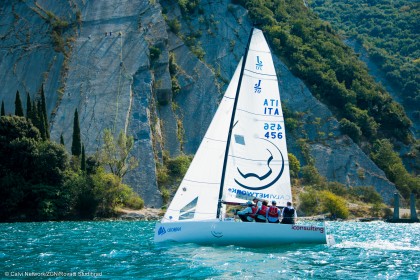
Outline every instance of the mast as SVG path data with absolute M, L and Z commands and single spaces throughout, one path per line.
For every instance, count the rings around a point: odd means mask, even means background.
M 244 71 L 248 54 L 249 47 L 253 33 L 254 29 L 254 27 L 252 27 L 250 34 L 245 51 L 244 60 L 243 58 L 240 75 L 234 102 L 232 113 L 229 129 L 225 152 L 223 166 L 221 181 L 220 185 L 218 201 L 217 210 L 217 214 L 216 218 L 219 219 L 220 217 L 221 212 L 223 191 L 225 178 L 227 161 L 228 159 L 229 149 L 231 138 L 232 132 L 234 125 L 235 114 L 242 81 Z

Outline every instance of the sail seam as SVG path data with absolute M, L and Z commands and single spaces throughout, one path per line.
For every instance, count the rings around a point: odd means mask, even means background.
M 249 72 L 262 76 L 277 77 L 277 75 L 273 74 L 266 74 L 253 71 L 249 70 L 250 69 L 245 69 L 245 71 Z M 245 76 L 245 73 L 244 74 Z
M 206 184 L 218 184 L 216 185 L 220 184 L 220 182 L 216 182 L 216 183 L 209 182 L 199 181 L 191 180 L 184 178 L 183 182 L 184 181 L 186 181 L 195 183 Z
M 225 143 L 227 141 L 223 140 L 220 140 L 207 137 L 204 137 L 204 139 L 213 140 L 211 141 L 221 142 Z
M 277 83 L 278 79 L 277 81 L 277 77 L 272 76 L 272 78 L 270 79 L 266 77 L 268 76 L 263 77 L 259 77 L 252 75 L 251 75 L 244 73 L 243 76 L 250 77 L 255 79 L 259 79 L 265 81 L 276 81 Z
M 263 162 L 267 161 L 266 159 L 258 160 L 246 158 L 230 155 L 229 156 L 229 157 L 234 158 L 241 159 L 249 161 L 259 162 Z M 281 162 L 280 160 L 273 160 L 272 163 Z M 284 160 L 285 163 L 289 161 L 288 160 Z
M 260 53 L 266 53 L 270 54 L 272 53 L 268 50 L 269 51 L 259 50 L 253 49 L 249 49 L 249 51 L 252 51 Z

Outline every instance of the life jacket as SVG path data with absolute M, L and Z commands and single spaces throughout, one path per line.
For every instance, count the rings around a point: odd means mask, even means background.
M 254 219 L 255 219 L 256 214 L 258 210 L 258 207 L 256 206 L 252 206 L 251 210 L 252 208 L 252 213 L 248 215 L 251 217 Z
M 283 216 L 286 218 L 294 218 L 295 209 L 291 208 L 293 209 L 291 209 L 287 207 L 285 207 L 283 212 Z
M 274 206 L 271 206 L 269 207 L 268 216 L 273 217 L 278 217 L 279 208 L 278 210 L 278 208 Z
M 266 205 L 262 205 L 258 212 L 258 215 L 264 216 L 265 218 L 268 208 Z

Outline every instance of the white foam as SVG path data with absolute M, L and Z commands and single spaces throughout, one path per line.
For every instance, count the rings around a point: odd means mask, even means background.
M 397 243 L 393 243 L 389 241 L 385 240 L 375 240 L 373 241 L 366 242 L 346 241 L 341 242 L 343 243 L 338 243 L 331 247 L 340 248 L 357 248 L 373 250 L 383 250 L 392 251 L 396 250 L 405 251 L 420 251 L 420 246 L 413 246 L 409 244 L 399 242 Z

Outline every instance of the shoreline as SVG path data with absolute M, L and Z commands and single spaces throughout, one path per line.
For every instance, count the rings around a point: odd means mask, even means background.
M 137 210 L 122 208 L 117 209 L 115 215 L 107 218 L 97 217 L 91 220 L 57 220 L 57 222 L 66 221 L 159 221 L 164 216 L 165 211 L 159 208 L 150 208 L 146 207 L 139 210 Z M 304 216 L 298 217 L 298 221 L 306 222 L 304 221 L 313 222 L 331 221 L 346 222 L 363 222 L 382 221 L 386 221 L 386 218 L 380 217 L 365 216 L 361 217 L 353 217 L 345 220 L 341 219 L 337 219 L 333 220 L 329 219 L 326 215 L 317 215 L 313 216 Z M 1 223 L 29 222 L 47 222 L 45 221 L 16 220 L 10 220 L 8 221 L 1 221 Z M 400 209 L 400 214 L 409 213 L 409 209 Z

